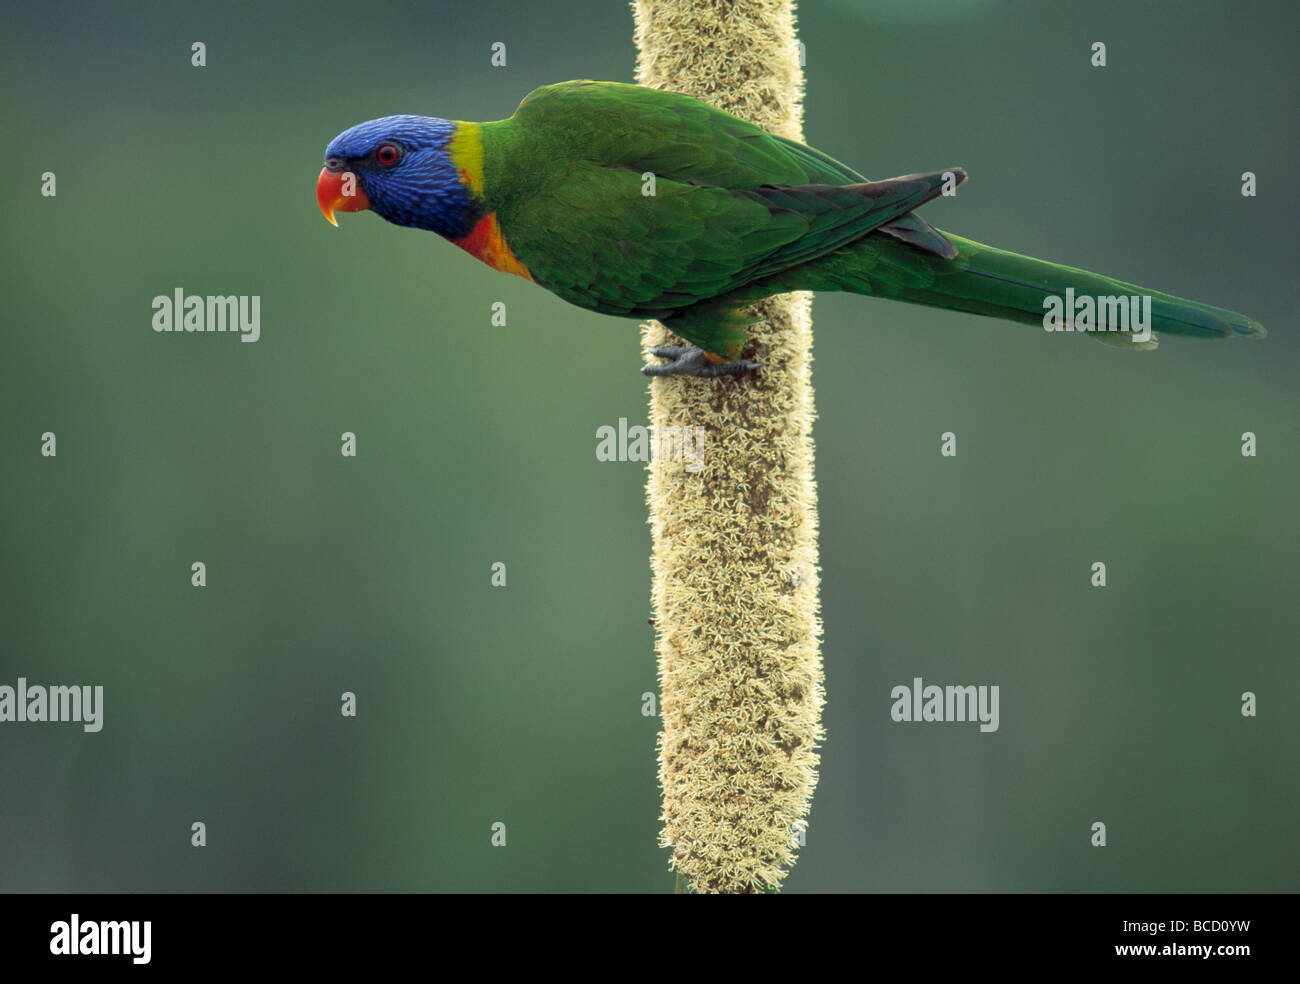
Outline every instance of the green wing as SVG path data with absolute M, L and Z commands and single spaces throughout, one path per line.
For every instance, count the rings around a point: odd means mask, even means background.
M 577 82 L 544 87 L 527 97 L 511 121 L 518 160 L 527 160 L 527 148 L 547 148 L 548 166 L 533 161 L 519 168 L 527 184 L 498 204 L 498 219 L 511 248 L 540 284 L 574 304 L 611 314 L 670 319 L 684 309 L 728 296 L 755 282 L 829 253 L 894 220 L 907 221 L 907 212 L 940 193 L 942 174 L 915 176 L 872 183 L 820 152 L 774 135 L 689 97 L 615 83 Z M 705 338 L 719 352 L 743 338 L 743 322 L 725 318 L 723 310 L 700 310 L 691 321 L 719 320 L 722 339 Z M 653 194 L 648 194 L 645 172 L 654 175 Z

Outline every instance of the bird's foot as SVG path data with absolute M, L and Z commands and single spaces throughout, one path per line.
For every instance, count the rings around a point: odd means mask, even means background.
M 642 366 L 641 372 L 649 376 L 693 376 L 703 378 L 711 378 L 736 375 L 762 367 L 762 363 L 743 359 L 731 362 L 719 363 L 711 362 L 703 350 L 696 346 L 654 346 L 650 351 L 653 356 L 672 360 L 668 363 Z

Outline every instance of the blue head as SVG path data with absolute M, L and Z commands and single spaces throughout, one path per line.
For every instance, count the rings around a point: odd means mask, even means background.
M 391 223 L 430 230 L 453 240 L 466 236 L 482 213 L 462 181 L 448 147 L 458 125 L 447 120 L 409 115 L 398 115 L 367 121 L 342 132 L 326 148 L 325 165 L 318 180 L 318 201 L 322 211 L 332 223 L 334 211 L 372 210 Z M 355 191 L 348 195 L 347 174 L 355 175 Z

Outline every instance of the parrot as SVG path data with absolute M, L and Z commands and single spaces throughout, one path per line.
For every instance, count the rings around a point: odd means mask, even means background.
M 915 211 L 965 181 L 967 172 L 958 167 L 873 181 L 815 148 L 778 136 L 691 96 L 626 83 L 579 80 L 542 86 L 526 96 L 509 119 L 479 123 L 411 115 L 390 116 L 356 124 L 329 141 L 317 183 L 317 202 L 325 218 L 337 228 L 337 212 L 373 211 L 391 224 L 434 232 L 495 269 L 531 281 L 574 305 L 611 316 L 658 320 L 688 344 L 652 347 L 651 356 L 669 361 L 641 367 L 646 375 L 715 378 L 759 370 L 762 364 L 744 356 L 756 300 L 790 291 L 843 291 L 1047 327 L 1045 312 L 1064 297 L 1145 299 L 1151 332 L 1088 330 L 1089 337 L 1133 351 L 1155 348 L 1157 332 L 1203 338 L 1264 337 L 1265 328 L 1244 315 L 1070 267 L 990 247 L 935 228 Z M 1074 331 L 1073 306 L 1056 323 Z

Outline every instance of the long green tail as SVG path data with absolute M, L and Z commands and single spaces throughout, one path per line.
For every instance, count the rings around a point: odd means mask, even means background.
M 1240 313 L 1184 299 L 1097 274 L 1004 251 L 942 232 L 957 248 L 957 256 L 950 260 L 877 231 L 835 252 L 772 278 L 788 289 L 841 290 L 967 312 L 1042 327 L 1048 296 L 1062 297 L 1072 287 L 1076 296 L 1151 296 L 1151 328 L 1156 332 L 1198 337 L 1265 336 L 1264 326 Z M 1128 332 L 1091 331 L 1091 338 L 1134 349 L 1155 348 L 1154 342 L 1136 345 Z

